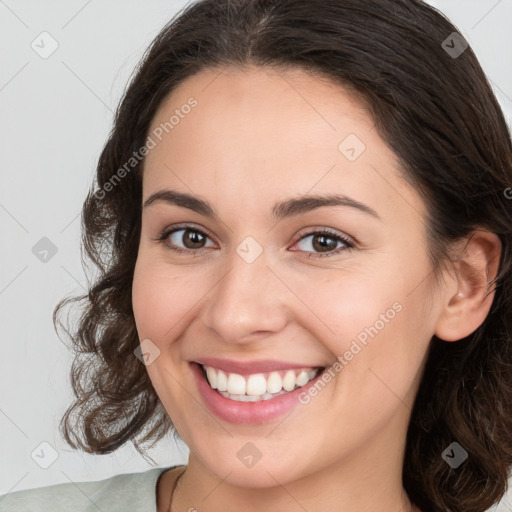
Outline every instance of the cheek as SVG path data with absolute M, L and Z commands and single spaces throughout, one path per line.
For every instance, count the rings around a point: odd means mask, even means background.
M 380 266 L 333 274 L 322 282 L 315 280 L 305 280 L 297 292 L 299 296 L 305 298 L 310 310 L 302 316 L 301 324 L 316 336 L 341 363 L 344 381 L 350 376 L 351 385 L 366 386 L 372 370 L 398 389 L 403 389 L 414 377 L 421 364 L 434 330 L 434 311 L 426 306 L 428 295 L 427 285 L 428 263 L 422 258 L 406 262 L 390 258 L 387 264 L 382 260 Z
M 358 337 L 363 343 L 368 336 L 367 330 L 374 326 L 380 331 L 386 330 L 400 312 L 404 294 L 400 288 L 400 283 L 386 277 L 382 277 L 381 273 L 387 275 L 384 270 L 374 272 L 369 269 L 360 270 L 332 271 L 326 279 L 319 280 L 314 278 L 297 280 L 294 290 L 308 307 L 302 318 L 302 323 L 307 325 L 307 329 L 315 333 L 318 339 L 329 345 L 329 349 L 338 356 L 349 348 L 350 341 Z
M 200 299 L 204 294 L 202 283 L 204 279 L 196 272 L 186 271 L 178 266 L 172 266 L 154 258 L 145 257 L 144 253 L 139 256 L 135 268 L 132 289 L 132 302 L 135 320 L 140 339 L 147 338 L 154 340 L 157 344 L 161 343 L 170 336 L 175 337 L 174 329 L 181 330 L 179 323 L 186 318 L 188 312 Z

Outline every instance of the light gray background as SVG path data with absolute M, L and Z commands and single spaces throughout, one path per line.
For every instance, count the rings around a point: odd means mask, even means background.
M 0 105 L 0 153 L 1 157 L 0 220 L 2 238 L 0 248 L 0 324 L 2 328 L 0 367 L 0 493 L 70 481 L 98 480 L 120 473 L 148 470 L 152 467 L 130 446 L 106 456 L 92 456 L 71 450 L 61 439 L 56 426 L 71 397 L 68 377 L 71 360 L 67 349 L 58 339 L 52 325 L 52 311 L 58 300 L 68 294 L 83 291 L 87 284 L 80 262 L 80 208 L 94 173 L 96 162 L 111 126 L 113 112 L 131 73 L 144 50 L 161 28 L 187 2 L 175 0 L 55 1 L 0 0 Z M 430 2 L 448 15 L 471 45 L 490 79 L 510 125 L 512 117 L 512 30 L 512 0 L 439 0 Z M 188 451 L 182 443 L 176 444 L 170 437 L 149 453 L 160 467 L 187 461 Z M 30 46 L 45 30 L 58 42 L 58 49 L 45 60 Z M 32 252 L 32 247 L 43 237 L 49 238 L 57 248 L 56 255 L 43 264 Z M 48 454 L 48 449 L 38 448 L 42 441 L 51 444 L 59 458 L 47 469 L 43 469 L 31 458 L 31 452 Z M 512 496 L 497 509 L 501 512 L 512 510 Z

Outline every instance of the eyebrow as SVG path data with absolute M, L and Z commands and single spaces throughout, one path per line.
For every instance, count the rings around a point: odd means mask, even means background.
M 333 195 L 307 195 L 289 199 L 275 204 L 272 209 L 272 219 L 276 221 L 286 218 L 310 212 L 321 207 L 334 206 L 344 206 L 353 208 L 375 217 L 377 219 L 382 220 L 376 211 L 369 206 L 347 196 L 335 194 Z M 161 202 L 186 208 L 210 218 L 218 219 L 214 209 L 207 201 L 198 198 L 186 193 L 180 192 L 173 190 L 167 189 L 158 191 L 150 195 L 143 205 L 146 208 L 156 203 Z

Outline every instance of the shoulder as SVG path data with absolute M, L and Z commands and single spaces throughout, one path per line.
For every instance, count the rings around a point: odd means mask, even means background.
M 100 510 L 104 512 L 124 512 L 128 510 L 135 511 L 156 512 L 156 487 L 159 476 L 171 468 L 156 468 L 144 472 L 117 475 L 100 481 L 88 482 L 65 483 L 34 489 L 13 492 L 0 497 L 0 512 L 96 512 Z

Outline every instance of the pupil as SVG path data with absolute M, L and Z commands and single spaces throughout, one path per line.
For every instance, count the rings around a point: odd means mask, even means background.
M 192 231 L 187 231 L 185 237 L 185 242 L 187 242 L 191 243 L 193 248 L 196 248 L 197 246 L 201 247 L 204 240 L 201 240 L 203 237 L 200 233 Z M 187 245 L 187 243 L 184 244 Z
M 319 236 L 314 238 L 313 244 L 315 248 L 315 250 L 317 250 L 321 252 L 325 252 L 330 249 L 335 249 L 336 245 L 336 241 L 332 238 L 328 236 L 322 235 Z M 319 243 L 315 243 L 315 240 L 319 240 Z M 326 241 L 331 241 L 331 243 L 326 243 Z

